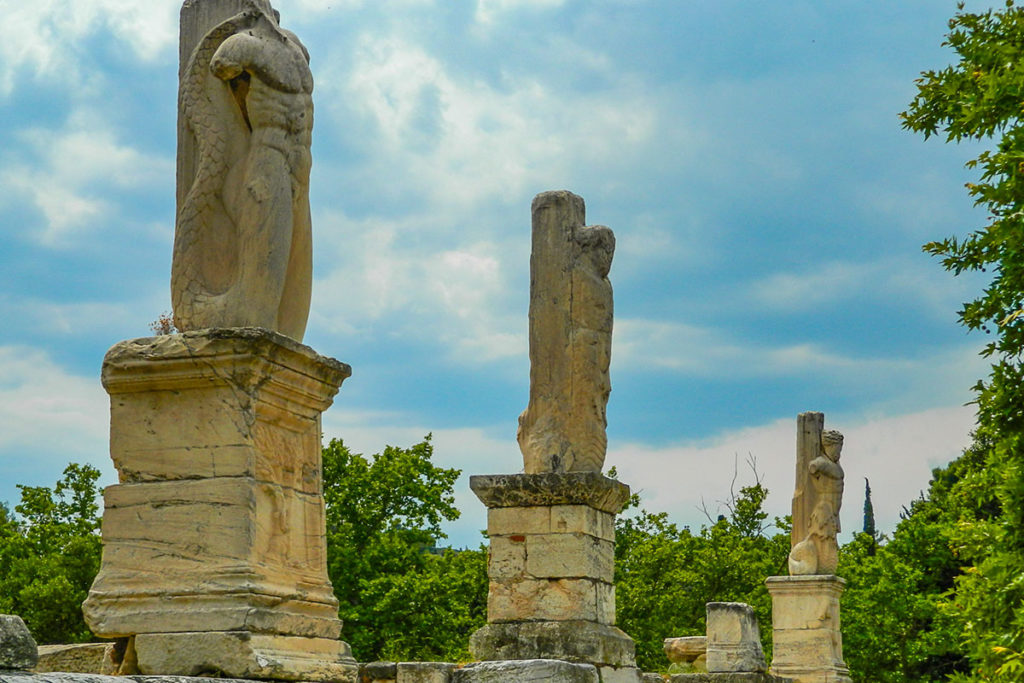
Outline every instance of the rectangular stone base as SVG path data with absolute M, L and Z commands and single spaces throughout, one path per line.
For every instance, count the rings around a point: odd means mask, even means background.
M 800 683 L 850 683 L 851 679 L 843 658 L 839 600 L 846 582 L 835 575 L 771 576 L 765 581 L 773 602 L 773 659 L 770 671 L 774 674 L 791 678 Z
M 772 671 L 781 676 L 785 676 L 785 680 L 800 683 L 853 683 L 849 670 L 845 668 L 817 668 L 783 667 L 777 670 L 774 666 Z
M 471 477 L 471 488 L 488 508 L 489 561 L 488 624 L 472 635 L 470 651 L 479 660 L 557 660 L 631 669 L 635 665 L 634 644 L 628 636 L 615 626 L 614 559 L 614 516 L 630 497 L 628 487 L 595 471 L 505 475 L 478 475 Z M 609 670 L 608 675 L 621 677 L 618 672 Z
M 336 640 L 256 634 L 241 632 L 205 632 L 137 635 L 134 644 L 140 672 L 145 675 L 220 676 L 235 678 L 299 681 L 322 681 L 334 683 L 357 683 L 358 667 L 346 643 Z
M 584 621 L 544 621 L 488 624 L 475 632 L 470 638 L 470 649 L 475 658 L 482 660 L 526 660 L 555 659 L 618 667 L 632 667 L 635 662 L 635 645 L 632 639 L 619 629 L 613 626 Z
M 793 679 L 780 677 L 775 675 L 759 672 L 734 672 L 730 673 L 700 673 L 672 675 L 669 679 L 670 683 L 793 683 Z
M 473 663 L 455 671 L 452 683 L 601 683 L 597 668 L 591 665 L 546 659 L 485 662 Z
M 109 349 L 101 374 L 111 405 L 111 453 L 120 482 L 105 489 L 102 565 L 82 609 L 87 623 L 96 636 L 109 637 L 210 631 L 216 633 L 240 631 L 333 641 L 340 636 L 337 604 L 327 572 L 321 453 L 321 416 L 351 369 L 277 333 L 255 328 L 205 330 L 124 341 Z

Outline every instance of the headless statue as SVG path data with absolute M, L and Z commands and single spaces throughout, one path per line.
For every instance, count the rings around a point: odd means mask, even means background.
M 530 400 L 519 419 L 518 438 L 526 473 L 601 471 L 607 450 L 606 407 L 611 389 L 609 375 L 613 313 L 612 287 L 608 279 L 615 243 L 613 232 L 605 226 L 585 226 L 585 209 L 582 197 L 564 191 L 540 193 L 533 201 L 530 306 Z
M 309 311 L 312 272 L 311 225 L 308 192 L 311 161 L 310 148 L 313 119 L 312 82 L 308 54 L 295 35 L 279 27 L 277 15 L 266 0 L 243 0 L 243 11 L 215 26 L 199 40 L 181 74 L 179 97 L 179 150 L 178 205 L 171 283 L 175 327 L 182 331 L 212 327 L 260 326 L 302 341 Z
M 843 436 L 839 431 L 830 430 L 821 432 L 821 452 L 807 464 L 808 479 L 814 498 L 803 539 L 793 546 L 788 560 L 790 575 L 835 574 L 838 562 L 838 548 L 837 535 L 841 529 L 839 516 L 844 486 L 844 473 L 839 461 L 843 443 Z

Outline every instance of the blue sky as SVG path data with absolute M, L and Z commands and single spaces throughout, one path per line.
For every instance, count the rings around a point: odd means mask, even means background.
M 278 0 L 283 24 L 306 42 L 316 82 L 313 187 L 315 283 L 307 344 L 352 365 L 354 372 L 323 419 L 325 433 L 369 454 L 388 444 L 406 446 L 433 432 L 437 463 L 472 473 L 514 472 L 521 468 L 514 427 L 528 396 L 527 321 L 531 198 L 540 191 L 567 188 L 586 198 L 588 222 L 611 226 L 619 244 L 611 273 L 616 299 L 608 460 L 653 510 L 666 510 L 680 523 L 696 525 L 728 495 L 737 460 L 740 486 L 752 478 L 743 461 L 752 455 L 770 491 L 769 511 L 785 515 L 792 492 L 796 413 L 816 409 L 846 435 L 844 530 L 859 528 L 864 477 L 870 477 L 880 526 L 891 529 L 901 508 L 927 486 L 930 470 L 960 454 L 973 421 L 969 388 L 987 369 L 976 353 L 983 341 L 956 325 L 956 311 L 984 282 L 950 276 L 919 248 L 923 242 L 980 228 L 985 217 L 966 197 L 964 163 L 976 150 L 902 132 L 897 115 L 911 101 L 918 72 L 946 65 L 952 54 L 940 45 L 953 0 L 794 2 L 589 0 Z M 17 501 L 15 484 L 52 485 L 68 461 L 94 463 L 114 482 L 107 449 L 107 400 L 98 380 L 103 353 L 118 340 L 148 335 L 148 323 L 169 308 L 169 273 L 173 232 L 178 3 L 173 0 L 47 0 L 5 8 L 0 55 L 0 500 Z M 448 527 L 455 545 L 476 544 L 486 516 L 462 477 L 457 494 L 464 518 Z

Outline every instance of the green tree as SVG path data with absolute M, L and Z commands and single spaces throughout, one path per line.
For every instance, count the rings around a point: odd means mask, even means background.
M 99 568 L 100 554 L 98 491 L 96 485 L 100 471 L 88 465 L 69 464 L 54 488 L 19 486 L 22 497 L 13 514 L 4 506 L 0 506 L 0 613 L 14 613 L 22 617 L 39 643 L 86 642 L 93 638 L 85 624 L 80 607 Z
M 842 600 L 844 655 L 856 683 L 927 683 L 947 680 L 948 675 L 967 671 L 969 667 L 959 636 L 961 626 L 949 611 L 949 596 L 961 571 L 961 559 L 952 547 L 950 540 L 958 520 L 970 517 L 968 498 L 959 485 L 975 466 L 969 453 L 944 468 L 934 470 L 928 492 L 905 509 L 891 539 L 861 533 L 841 548 L 839 574 L 848 581 Z
M 877 537 L 877 533 L 873 505 L 871 497 L 871 490 L 869 480 L 865 477 L 865 498 L 863 508 L 863 533 L 873 539 Z
M 752 605 L 762 625 L 762 642 L 769 654 L 771 643 L 771 601 L 764 584 L 765 577 L 784 573 L 789 549 L 789 530 L 780 519 L 770 526 L 762 507 L 768 491 L 756 480 L 753 485 L 743 487 L 725 503 L 730 514 L 710 522 L 696 534 L 669 521 L 666 513 L 652 513 L 642 510 L 633 515 L 619 515 L 616 524 L 616 588 L 617 624 L 635 640 L 638 664 L 646 671 L 666 670 L 668 664 L 662 645 L 664 638 L 691 635 L 704 635 L 706 628 L 706 603 L 714 601 L 744 602 Z M 637 507 L 640 498 L 634 496 L 630 506 Z M 776 534 L 765 533 L 776 526 Z
M 943 265 L 954 274 L 969 272 L 988 273 L 989 283 L 978 297 L 964 304 L 959 314 L 963 326 L 991 335 L 982 353 L 992 361 L 990 375 L 975 386 L 978 409 L 976 446 L 984 450 L 985 466 L 993 475 L 1000 513 L 993 519 L 963 519 L 951 539 L 972 567 L 958 578 L 951 610 L 963 626 L 963 635 L 976 666 L 973 680 L 1021 680 L 1024 676 L 1024 535 L 1024 329 L 1024 147 L 1021 101 L 1024 97 L 1024 11 L 1009 0 L 1002 9 L 968 13 L 960 3 L 944 43 L 956 53 L 956 63 L 938 71 L 925 71 L 917 82 L 918 93 L 903 117 L 904 126 L 927 137 L 943 134 L 948 142 L 970 140 L 990 143 L 967 167 L 979 170 L 978 182 L 968 184 L 968 192 L 989 216 L 988 223 L 962 239 L 953 237 L 925 245 L 927 251 L 942 258 Z
M 454 505 L 453 486 L 461 471 L 436 467 L 432 462 L 433 448 L 430 437 L 406 450 L 389 446 L 369 459 L 353 453 L 339 440 L 332 440 L 323 450 L 324 495 L 326 506 L 328 568 L 344 623 L 344 636 L 361 662 L 377 659 L 466 659 L 469 635 L 485 623 L 487 590 L 486 549 L 437 551 L 433 549 L 444 536 L 440 523 L 460 516 Z

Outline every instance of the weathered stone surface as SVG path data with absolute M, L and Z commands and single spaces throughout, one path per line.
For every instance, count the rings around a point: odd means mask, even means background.
M 201 683 L 208 682 L 210 678 L 202 678 L 179 676 L 148 676 L 142 675 L 118 676 L 72 672 L 48 672 L 40 673 L 0 671 L 0 683 Z M 216 683 L 253 683 L 253 681 L 244 679 L 218 678 Z
M 707 636 L 689 636 L 684 637 L 669 638 L 665 639 L 663 643 L 665 652 L 670 662 L 677 663 L 687 663 L 692 662 L 707 652 Z
M 606 406 L 611 387 L 608 372 L 610 360 L 613 311 L 612 287 L 607 277 L 613 257 L 615 242 L 613 232 L 605 226 L 585 227 L 584 199 L 566 191 L 540 193 L 533 201 L 530 306 L 530 401 L 519 419 L 518 439 L 527 472 L 601 471 L 606 453 Z
M 16 615 L 0 615 L 0 671 L 7 670 L 29 670 L 38 662 L 38 655 L 36 642 L 22 619 Z
M 628 498 L 628 487 L 594 472 L 524 475 L 499 475 L 471 478 L 471 485 L 489 508 L 489 534 L 491 541 L 489 561 L 488 625 L 471 637 L 471 650 L 478 659 L 557 659 L 617 666 L 633 666 L 633 644 L 625 634 L 613 627 L 615 616 L 614 569 L 614 514 Z M 574 624 L 587 624 L 581 630 Z
M 613 513 L 600 511 L 587 505 L 545 505 L 530 507 L 505 507 L 491 508 L 488 512 L 488 531 L 493 535 L 536 534 L 583 534 L 607 541 L 613 541 L 615 532 Z
M 489 588 L 488 601 L 488 620 L 492 623 L 531 620 L 585 620 L 603 624 L 614 624 L 614 587 L 610 584 L 586 578 L 553 578 L 549 579 L 528 579 L 504 582 L 492 581 Z
M 455 671 L 452 679 L 454 683 L 599 683 L 599 676 L 595 666 L 548 659 L 533 659 L 531 660 L 483 662 L 469 664 Z
M 309 655 L 292 653 L 290 636 L 324 644 L 326 672 L 338 670 L 336 659 L 344 650 L 333 589 L 327 576 L 320 452 L 320 415 L 350 372 L 347 365 L 323 357 L 286 336 L 260 329 L 211 330 L 122 342 L 109 351 L 103 367 L 103 383 L 111 397 L 111 453 L 122 483 L 105 489 L 102 566 L 83 607 L 87 622 L 96 634 L 110 638 L 159 633 L 167 646 L 184 648 L 161 659 L 150 649 L 148 673 L 188 673 L 203 664 L 192 661 L 203 652 L 184 639 L 169 634 L 211 632 L 207 639 L 223 638 L 231 645 L 241 641 L 234 632 L 249 632 L 265 639 L 280 634 L 282 641 L 261 641 L 255 652 L 268 643 L 267 666 L 236 668 L 240 675 L 274 676 L 276 656 L 315 677 L 321 675 Z M 248 645 L 224 655 L 230 663 L 248 656 Z M 156 661 L 176 667 L 162 671 Z
M 668 679 L 660 674 L 654 673 L 642 673 L 642 683 L 663 683 Z
M 397 676 L 397 663 L 393 662 L 372 662 L 359 665 L 359 683 L 395 683 Z
M 261 634 L 239 631 L 160 634 L 140 634 L 134 638 L 139 670 L 144 674 L 167 674 L 187 676 L 208 675 L 223 675 L 228 677 L 298 681 L 326 681 L 344 683 L 358 683 L 358 668 L 346 643 L 337 640 Z
M 114 651 L 115 647 L 113 643 L 89 643 L 83 644 L 43 645 L 38 647 L 39 657 L 38 663 L 32 669 L 34 673 L 54 672 L 87 673 L 113 675 L 117 673 L 117 666 L 115 662 Z
M 490 541 L 489 568 L 490 575 L 494 580 L 553 579 L 584 577 L 611 583 L 614 576 L 614 549 L 612 541 L 578 533 L 496 535 L 492 532 Z
M 598 671 L 600 683 L 642 683 L 642 673 L 637 667 L 620 667 L 598 666 Z
M 796 683 L 790 678 L 780 677 L 772 674 L 760 672 L 735 672 L 731 673 L 706 673 L 676 674 L 669 677 L 669 683 Z
M 848 683 L 851 679 L 843 658 L 839 600 L 846 582 L 835 575 L 813 576 L 769 577 L 765 582 L 773 601 L 773 650 L 772 673 L 793 678 L 800 683 Z
M 532 622 L 490 623 L 475 632 L 470 639 L 470 651 L 477 660 L 555 659 L 629 668 L 635 664 L 635 646 L 631 638 L 615 626 L 584 621 L 539 621 Z
M 402 662 L 397 664 L 396 670 L 397 674 L 396 683 L 449 683 L 456 664 L 439 662 Z
M 175 324 L 179 330 L 225 327 L 260 326 L 301 340 L 307 323 L 312 279 L 311 223 L 308 197 L 311 134 L 313 122 L 312 80 L 306 51 L 294 34 L 281 28 L 268 0 L 187 0 L 181 11 L 177 189 L 177 216 L 171 277 L 171 290 Z
M 760 641 L 760 631 L 757 618 L 752 608 L 748 604 L 725 602 L 711 602 L 706 605 L 707 623 L 707 634 L 706 669 L 710 673 L 753 672 L 763 672 L 767 669 Z
M 541 506 L 585 505 L 600 511 L 614 514 L 619 512 L 629 499 L 630 491 L 628 486 L 618 481 L 604 476 L 598 472 L 568 472 L 558 473 L 488 475 L 473 475 L 470 479 L 470 487 L 481 501 L 489 508 L 519 508 Z
M 839 462 L 844 436 L 835 430 L 824 431 L 824 415 L 815 411 L 798 415 L 796 486 L 793 499 L 793 527 L 791 535 L 791 550 L 788 563 L 790 575 L 821 575 L 834 573 L 838 563 L 838 550 L 837 535 L 840 530 L 839 515 L 844 485 L 844 472 Z

